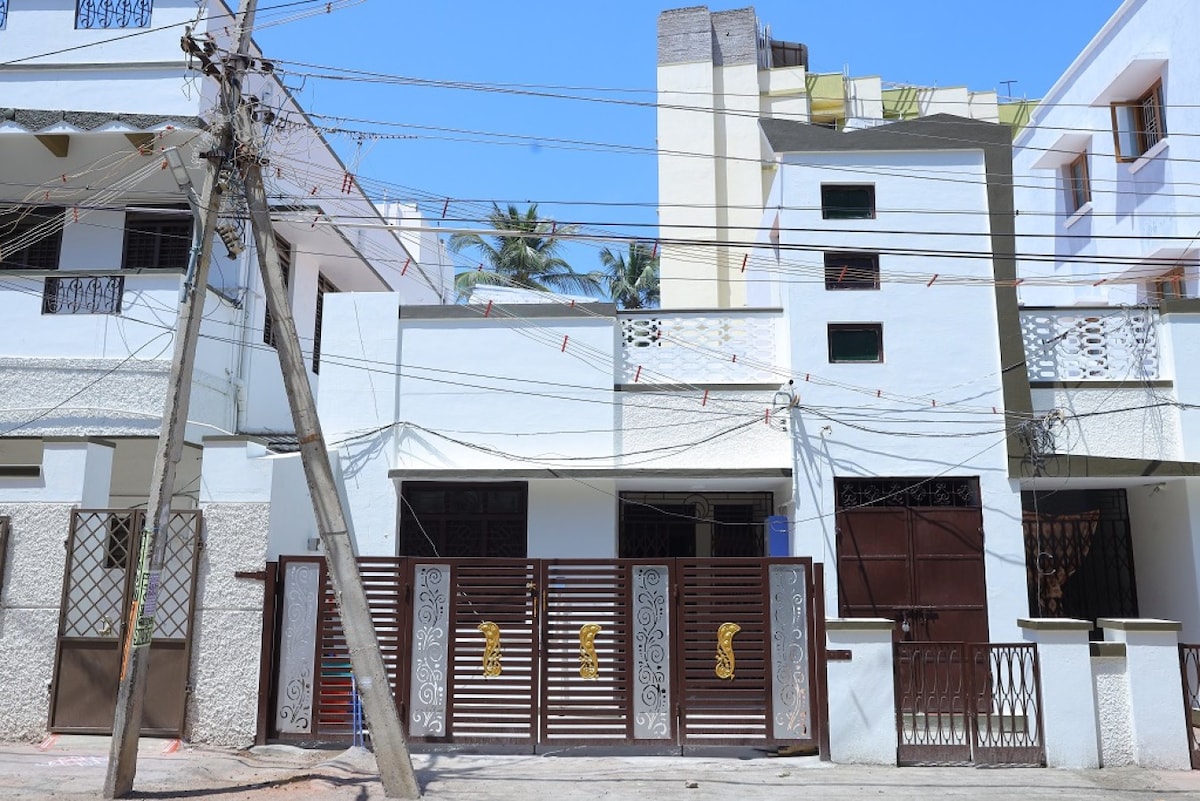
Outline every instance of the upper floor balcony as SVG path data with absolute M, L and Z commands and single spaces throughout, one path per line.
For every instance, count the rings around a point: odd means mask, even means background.
M 780 346 L 784 329 L 782 309 L 722 309 L 718 310 L 663 310 L 623 311 L 618 316 L 618 353 L 615 362 L 615 383 L 621 385 L 639 384 L 662 385 L 711 385 L 780 384 L 789 372 L 776 366 L 781 363 Z
M 1159 312 L 1151 307 L 1098 307 L 1026 308 L 1019 313 L 1029 382 L 1033 383 L 1056 382 L 1136 382 L 1160 379 Z

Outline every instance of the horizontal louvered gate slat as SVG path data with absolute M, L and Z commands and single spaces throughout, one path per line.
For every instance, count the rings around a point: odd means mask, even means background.
M 451 630 L 449 683 L 447 688 L 448 736 L 456 742 L 489 742 L 532 743 L 536 735 L 536 718 L 538 639 L 536 632 L 538 569 L 534 563 L 523 560 L 492 559 L 452 561 L 451 585 L 455 590 L 451 606 Z M 488 629 L 494 630 L 498 650 L 489 651 Z
M 629 576 L 631 565 L 611 562 L 545 562 L 540 583 L 543 608 L 542 629 L 542 655 L 541 742 L 549 743 L 624 743 L 633 741 L 630 669 L 631 658 Z

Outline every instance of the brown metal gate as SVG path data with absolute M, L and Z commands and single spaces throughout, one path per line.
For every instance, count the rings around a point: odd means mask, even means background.
M 1200 644 L 1180 644 L 1179 649 L 1185 720 L 1187 730 L 1192 769 L 1200 769 Z
M 1046 762 L 1041 710 L 1040 671 L 1035 643 L 1002 644 L 982 643 L 902 642 L 894 643 L 899 765 L 935 765 L 1042 766 Z
M 136 510 L 73 510 L 68 541 L 52 691 L 49 729 L 56 732 L 111 733 L 120 669 L 120 643 L 128 613 L 145 512 Z M 198 559 L 201 545 L 201 513 L 197 510 L 171 511 L 166 533 L 166 558 L 161 575 L 155 633 L 151 646 L 142 732 L 149 734 L 178 737 L 183 735 Z
M 823 641 L 810 559 L 636 560 L 360 559 L 394 689 L 410 739 L 417 742 L 487 743 L 553 747 L 588 745 L 784 745 L 817 746 L 819 698 L 818 644 Z M 298 741 L 343 742 L 353 733 L 349 665 L 323 568 L 310 560 L 286 559 L 281 562 L 279 672 L 275 684 L 275 736 Z M 318 617 L 316 641 L 310 645 L 301 636 L 308 615 Z M 307 696 L 306 676 L 315 676 L 315 689 Z

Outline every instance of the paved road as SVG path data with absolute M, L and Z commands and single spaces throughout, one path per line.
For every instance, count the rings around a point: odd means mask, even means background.
M 715 798 L 742 801 L 796 801 L 800 799 L 889 799 L 925 801 L 931 798 L 1054 800 L 1157 801 L 1200 798 L 1200 772 L 1162 772 L 1128 769 L 1077 771 L 1038 769 L 906 768 L 831 766 L 812 757 L 788 758 L 489 756 L 461 754 L 418 754 L 413 757 L 426 798 L 436 801 L 616 801 L 651 798 L 655 801 L 708 801 Z M 385 798 L 370 753 L 307 751 L 278 745 L 237 752 L 183 746 L 171 752 L 171 741 L 144 739 L 141 744 L 134 797 L 158 799 L 200 799 L 269 801 L 273 799 L 322 799 L 368 801 Z M 62 737 L 44 748 L 24 743 L 0 744 L 0 799 L 92 799 L 100 796 L 108 750 L 107 737 Z

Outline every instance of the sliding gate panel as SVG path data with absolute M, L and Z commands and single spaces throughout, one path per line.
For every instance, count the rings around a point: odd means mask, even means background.
M 541 731 L 540 742 L 558 744 L 626 744 L 645 741 L 672 742 L 676 731 L 671 716 L 670 649 L 670 565 L 628 560 L 544 561 L 542 586 Z
M 717 560 L 676 560 L 679 594 L 676 612 L 675 670 L 678 693 L 680 737 L 683 744 L 761 745 L 767 743 L 816 743 L 812 689 L 815 683 L 811 612 L 811 564 L 808 560 L 723 559 Z
M 457 742 L 480 742 L 533 743 L 536 737 L 539 643 L 537 633 L 539 565 L 530 560 L 480 559 L 450 561 L 452 597 L 450 602 L 447 701 L 447 736 Z

